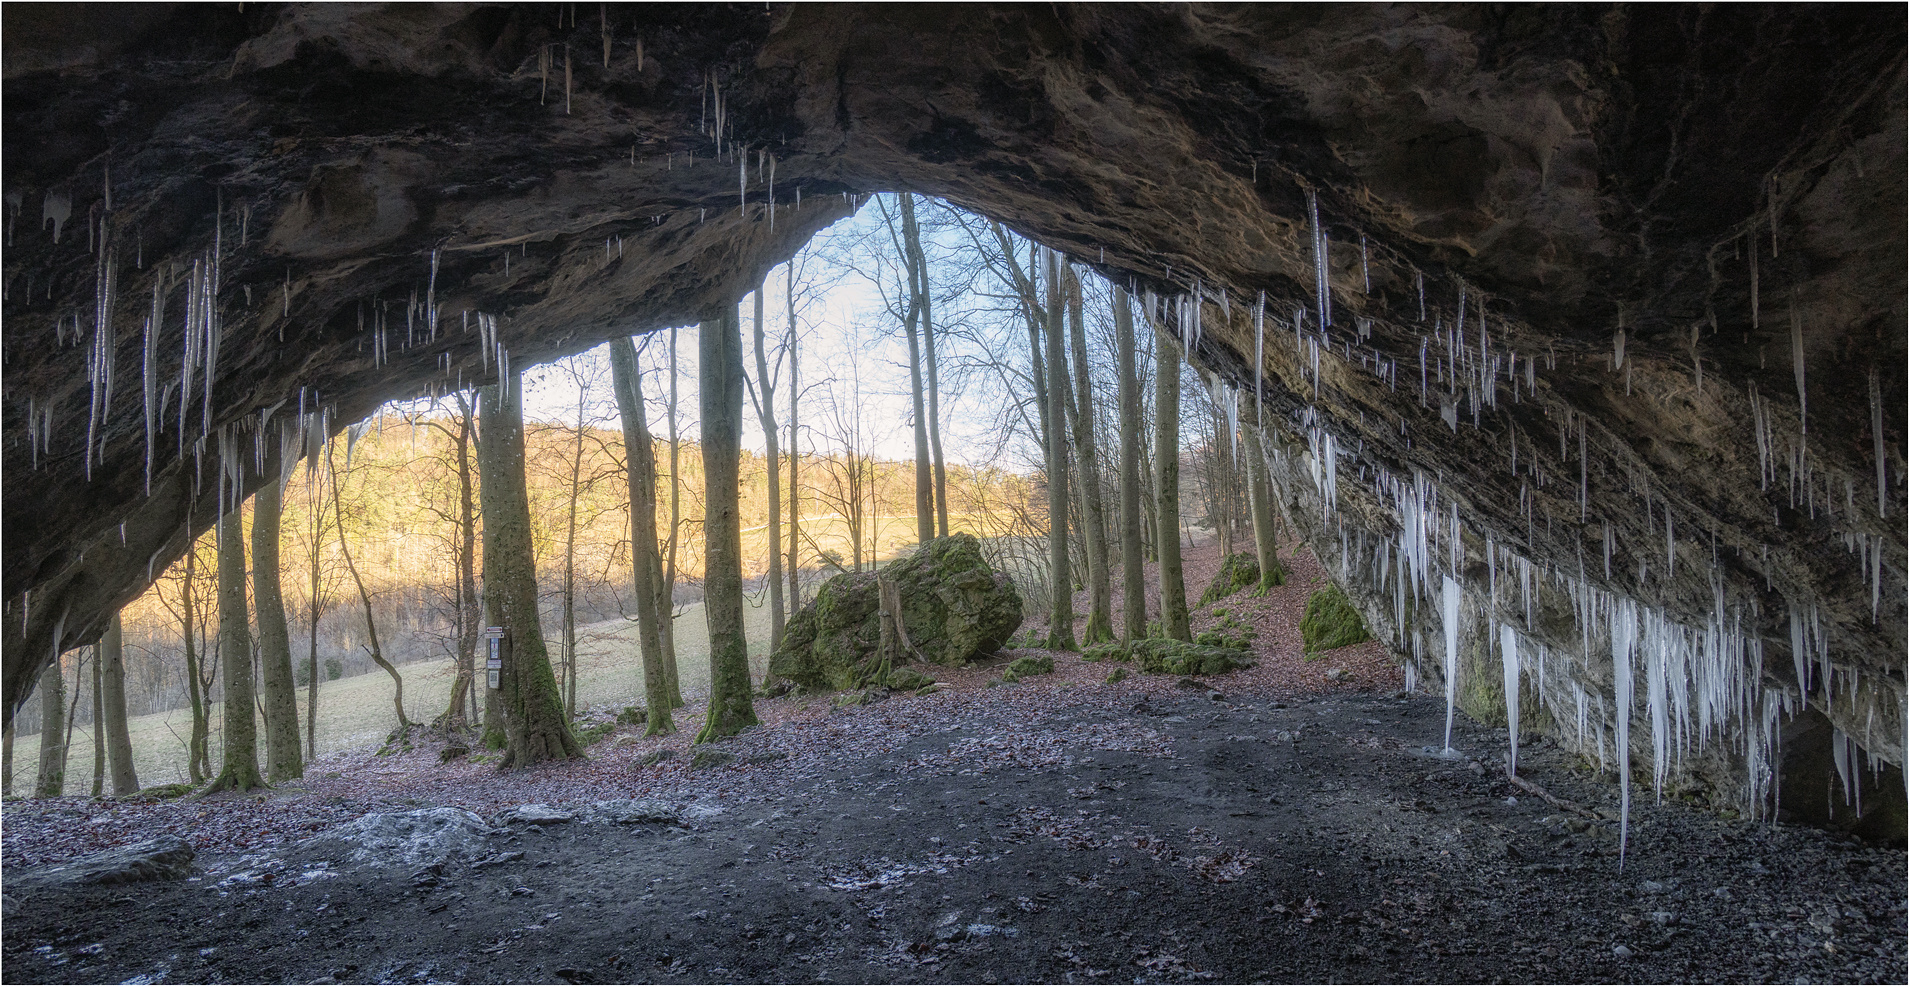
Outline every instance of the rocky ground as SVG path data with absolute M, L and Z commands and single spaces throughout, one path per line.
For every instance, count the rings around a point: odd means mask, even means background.
M 949 690 L 840 708 L 821 696 L 763 702 L 765 725 L 693 759 L 684 740 L 607 739 L 590 761 L 498 777 L 487 764 L 438 766 L 433 752 L 340 756 L 315 766 L 312 781 L 266 794 L 191 802 L 9 802 L 5 813 L 5 973 L 9 982 L 460 981 L 1067 981 L 1903 981 L 1906 976 L 1905 855 L 1818 830 L 1734 820 L 1638 793 L 1623 868 L 1619 867 L 1615 788 L 1576 757 L 1542 743 L 1521 746 L 1521 773 L 1567 807 L 1551 804 L 1500 773 L 1505 734 L 1460 720 L 1452 755 L 1442 751 L 1443 703 L 1405 694 L 1370 644 L 1307 663 L 1279 629 L 1263 633 L 1259 667 L 1199 682 L 1139 674 L 1108 684 L 1109 666 L 1057 655 L 1055 673 L 991 687 L 1008 658 L 941 677 Z M 70 886 L 50 869 L 87 852 L 164 832 L 183 836 L 200 850 L 191 877 L 132 885 Z M 1254 625 L 1303 601 L 1319 570 L 1302 558 L 1294 585 L 1260 600 L 1224 604 Z

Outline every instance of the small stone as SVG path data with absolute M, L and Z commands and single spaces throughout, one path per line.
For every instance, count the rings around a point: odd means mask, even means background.
M 1620 959 L 1628 959 L 1633 955 L 1633 951 L 1624 944 L 1618 944 L 1613 946 L 1612 951 L 1613 955 Z
M 572 822 L 574 814 L 568 811 L 556 809 L 541 802 L 521 805 L 507 811 L 495 821 L 496 825 L 519 824 L 538 827 Z

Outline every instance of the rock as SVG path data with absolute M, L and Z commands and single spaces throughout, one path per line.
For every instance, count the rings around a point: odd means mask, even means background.
M 1363 619 L 1346 595 L 1336 584 L 1311 594 L 1301 624 L 1304 652 L 1309 655 L 1366 641 L 1371 637 Z
M 934 683 L 934 678 L 910 668 L 905 667 L 893 670 L 887 677 L 884 683 L 890 690 L 903 691 L 910 691 L 920 689 Z
M 735 755 L 709 746 L 699 745 L 692 755 L 689 769 L 693 772 L 721 766 L 729 763 L 735 759 Z
M 630 749 L 641 745 L 644 738 L 632 735 L 628 735 L 617 738 L 610 746 L 612 750 Z
M 483 869 L 521 860 L 525 857 L 525 853 L 521 851 L 505 851 L 473 862 L 471 866 L 475 869 Z
M 480 856 L 485 840 L 495 830 L 469 810 L 439 807 L 399 813 L 371 813 L 326 830 L 298 844 L 298 850 L 309 856 L 333 856 L 381 866 L 405 865 L 414 868 L 459 857 L 470 859 Z
M 1257 558 L 1253 553 L 1239 552 L 1227 556 L 1212 580 L 1199 599 L 1196 606 L 1204 606 L 1232 595 L 1244 588 L 1258 584 L 1261 576 Z M 1282 574 L 1276 585 L 1285 580 Z
M 453 760 L 466 756 L 470 753 L 469 746 L 452 742 L 441 749 L 439 755 L 440 763 L 448 763 Z
M 674 757 L 677 752 L 674 748 L 665 748 L 657 749 L 639 759 L 639 765 L 644 766 L 653 766 Z
M 682 823 L 681 813 L 671 805 L 657 800 L 641 799 L 620 799 L 595 802 L 586 811 L 586 815 L 591 821 L 623 825 L 650 824 L 661 824 L 672 825 Z
M 1628 959 L 1633 955 L 1633 951 L 1624 944 L 1617 944 L 1612 947 L 1612 952 L 1614 956 L 1620 959 Z
M 948 686 L 943 683 L 937 682 L 932 682 L 916 690 L 914 694 L 917 696 L 927 696 L 940 692 L 947 691 Z
M 1337 668 L 1331 668 L 1325 673 L 1324 678 L 1330 682 L 1343 682 L 1351 680 L 1353 677 L 1351 673 L 1345 669 Z
M 1045 674 L 1052 674 L 1054 670 L 1053 657 L 1046 655 L 1025 656 L 1014 659 L 1003 672 L 1002 677 L 1003 682 L 1017 682 L 1026 677 Z
M 523 804 L 506 811 L 493 819 L 493 825 L 504 826 L 515 824 L 543 826 L 572 822 L 576 815 L 570 811 L 555 809 L 542 803 Z
M 1121 682 L 1127 678 L 1129 673 L 1126 668 L 1116 667 L 1110 672 L 1106 678 L 1106 682 L 1110 684 Z
M 1138 658 L 1142 670 L 1151 674 L 1167 674 L 1189 676 L 1220 674 L 1252 666 L 1251 653 L 1241 649 L 1213 646 L 1161 638 L 1148 638 L 1135 641 L 1129 649 L 1131 655 Z
M 29 885 L 117 885 L 150 881 L 183 879 L 190 873 L 194 852 L 190 844 L 177 836 L 159 836 L 76 859 L 65 864 L 19 873 L 9 873 L 8 878 Z
M 1020 597 L 1011 579 L 988 566 L 973 535 L 958 534 L 925 542 L 912 554 L 884 565 L 879 575 L 897 582 L 902 602 L 902 622 L 912 643 L 926 660 L 939 665 L 961 665 L 1000 649 L 1023 619 Z M 810 689 L 842 689 L 860 687 L 872 678 L 879 636 L 875 573 L 848 573 L 831 578 L 788 623 L 782 647 L 770 659 L 771 672 Z

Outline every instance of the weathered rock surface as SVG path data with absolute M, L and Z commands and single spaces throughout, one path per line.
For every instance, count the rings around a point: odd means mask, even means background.
M 176 836 L 160 836 L 84 857 L 62 865 L 7 875 L 8 879 L 30 885 L 116 885 L 165 880 L 178 880 L 190 875 L 195 852 L 188 842 Z
M 435 807 L 400 813 L 370 813 L 327 830 L 298 844 L 300 852 L 308 858 L 331 854 L 345 860 L 382 866 L 428 866 L 458 859 L 477 860 L 484 856 L 485 843 L 494 830 L 481 817 L 467 810 L 447 807 Z
M 907 635 L 923 659 L 941 665 L 959 665 L 999 649 L 1022 621 L 1022 603 L 1011 579 L 989 568 L 973 535 L 957 534 L 924 543 L 914 554 L 886 564 L 879 576 L 897 582 Z M 863 685 L 879 670 L 873 663 L 880 636 L 876 573 L 846 573 L 827 580 L 813 599 L 788 622 L 782 647 L 770 659 L 771 672 L 805 687 L 845 689 Z
M 545 9 L 463 5 L 188 5 L 119 11 L 18 4 L 5 8 L 4 580 L 2 709 L 10 719 L 45 661 L 88 641 L 216 516 L 219 431 L 237 429 L 235 448 L 317 406 L 337 429 L 388 399 L 486 378 L 493 363 L 479 313 L 517 366 L 579 350 L 611 335 L 689 321 L 740 297 L 763 271 L 873 190 L 917 190 L 987 214 L 1167 302 L 1154 310 L 1176 331 L 1175 297 L 1205 298 L 1193 363 L 1258 396 L 1274 440 L 1292 452 L 1275 474 L 1319 556 L 1349 561 L 1341 577 L 1376 632 L 1402 655 L 1435 654 L 1438 606 L 1402 607 L 1385 572 L 1406 519 L 1387 485 L 1422 483 L 1465 542 L 1438 563 L 1464 582 L 1466 648 L 1489 678 L 1497 626 L 1515 622 L 1553 658 L 1543 688 L 1566 707 L 1583 693 L 1600 728 L 1614 722 L 1610 647 L 1586 587 L 1693 630 L 1717 623 L 1757 643 L 1729 673 L 1751 691 L 1711 737 L 1763 731 L 1764 703 L 1818 709 L 1867 751 L 1901 764 L 1905 737 L 1905 24 L 1894 8 L 1858 6 L 942 6 L 620 7 L 567 26 Z M 190 404 L 179 382 L 192 263 L 217 259 L 218 365 L 192 369 Z M 151 342 L 170 409 L 156 428 L 149 485 L 140 369 L 155 286 L 165 304 Z M 88 427 L 93 338 L 107 339 L 118 382 L 112 404 Z M 438 315 L 419 340 L 396 337 L 413 292 Z M 98 333 L 96 286 L 114 256 L 117 302 Z M 711 135 L 704 110 L 720 89 L 727 128 Z M 558 48 L 580 55 L 569 73 L 539 67 Z M 1266 297 L 1264 360 L 1249 309 Z M 264 474 L 275 473 L 280 445 L 267 435 Z M 390 358 L 368 345 L 383 324 Z M 1793 649 L 1793 613 L 1810 636 Z

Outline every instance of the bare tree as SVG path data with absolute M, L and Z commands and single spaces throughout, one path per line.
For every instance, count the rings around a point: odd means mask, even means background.
M 1123 593 L 1122 639 L 1127 643 L 1146 636 L 1146 615 L 1140 486 L 1141 428 L 1140 388 L 1137 375 L 1135 335 L 1130 301 L 1125 290 L 1116 285 L 1113 297 L 1113 313 L 1117 336 L 1119 409 L 1120 415 L 1120 516 Z
M 710 641 L 710 696 L 707 720 L 695 740 L 702 743 L 728 736 L 755 724 L 743 613 L 738 485 L 743 380 L 740 329 L 734 305 L 715 318 L 703 320 L 699 332 L 701 447 L 705 484 L 705 611 Z
M 129 795 L 139 790 L 128 727 L 124 685 L 123 636 L 121 617 L 116 612 L 102 639 L 100 665 L 101 673 L 103 718 L 96 720 L 96 732 L 103 728 L 104 744 L 95 743 L 109 755 L 113 794 L 117 796 Z
M 1047 481 L 1049 485 L 1049 531 L 1051 596 L 1051 617 L 1046 647 L 1052 650 L 1074 650 L 1072 590 L 1068 545 L 1068 446 L 1065 425 L 1065 396 L 1069 385 L 1063 345 L 1064 291 L 1060 274 L 1063 262 L 1059 255 L 1050 251 L 1044 273 L 1048 291 L 1047 318 L 1044 326 L 1048 400 L 1047 426 Z
M 239 503 L 228 506 L 219 524 L 218 585 L 220 651 L 225 679 L 222 731 L 222 767 L 219 775 L 207 787 L 206 794 L 229 790 L 245 791 L 266 786 L 257 763 L 252 646 L 247 609 L 245 536 Z
M 348 572 L 358 592 L 362 604 L 368 641 L 365 647 L 372 661 L 392 678 L 394 685 L 394 705 L 397 722 L 396 736 L 403 737 L 412 725 L 405 714 L 403 704 L 403 679 L 396 667 L 384 656 L 379 639 L 372 597 L 350 551 L 342 499 L 339 493 L 339 474 L 332 448 L 329 444 L 326 451 L 339 547 Z
M 774 409 L 776 377 L 766 353 L 766 332 L 764 295 L 766 280 L 758 284 L 754 292 L 754 350 L 757 375 L 751 393 L 766 447 L 767 487 L 767 529 L 769 548 L 767 583 L 771 624 L 770 651 L 775 651 L 781 647 L 785 619 L 782 578 L 780 455 Z
M 1161 600 L 1161 623 L 1164 637 L 1180 640 L 1192 640 L 1181 559 L 1179 524 L 1179 435 L 1180 381 L 1178 348 L 1159 325 L 1154 325 L 1156 346 L 1154 455 L 1155 465 L 1155 497 L 1158 507 L 1157 551 L 1159 556 L 1158 577 Z
M 261 679 L 267 747 L 267 778 L 272 784 L 303 776 L 304 768 L 300 750 L 296 691 L 291 663 L 289 634 L 280 582 L 279 545 L 282 515 L 282 478 L 275 477 L 254 495 L 252 537 L 254 603 L 259 638 Z
M 506 628 L 509 653 L 500 676 L 498 705 L 502 708 L 509 742 L 499 770 L 528 767 L 543 761 L 582 757 L 583 751 L 569 728 L 541 629 L 525 473 L 524 435 L 520 379 L 515 372 L 501 371 L 499 383 L 481 390 L 478 456 L 484 531 L 485 604 L 491 625 Z
M 619 408 L 625 445 L 631 531 L 631 555 L 633 583 L 647 709 L 645 737 L 675 732 L 659 628 L 666 612 L 660 610 L 656 584 L 663 578 L 657 537 L 656 470 L 654 440 L 648 428 L 636 351 L 628 337 L 618 337 L 609 344 L 614 389 Z
M 1081 492 L 1081 526 L 1087 566 L 1087 583 L 1090 593 L 1090 610 L 1081 643 L 1097 644 L 1112 638 L 1111 589 L 1108 567 L 1104 500 L 1102 495 L 1099 457 L 1095 440 L 1094 403 L 1084 324 L 1084 299 L 1079 277 L 1069 267 L 1064 276 L 1075 386 L 1072 416 L 1076 457 L 1076 482 Z

